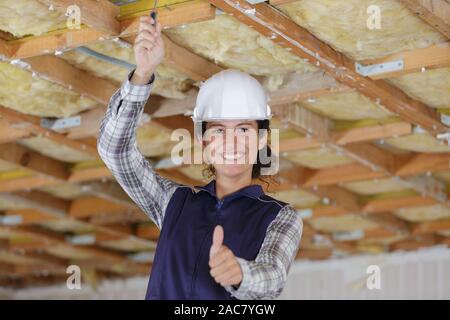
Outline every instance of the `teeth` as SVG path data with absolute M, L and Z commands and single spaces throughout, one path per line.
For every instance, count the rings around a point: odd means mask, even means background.
M 244 156 L 244 153 L 239 153 L 235 154 L 223 154 L 224 159 L 229 160 L 235 160 L 240 158 Z

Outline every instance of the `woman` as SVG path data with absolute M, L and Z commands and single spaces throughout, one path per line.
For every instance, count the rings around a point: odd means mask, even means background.
M 246 139 L 239 139 L 249 131 L 267 127 L 270 115 L 263 90 L 254 78 L 237 71 L 224 71 L 206 81 L 200 90 L 194 115 L 199 140 L 212 151 L 209 160 L 224 160 L 212 162 L 215 179 L 205 186 L 192 188 L 161 177 L 157 175 L 136 146 L 136 126 L 150 93 L 155 77 L 155 70 L 164 57 L 164 48 L 161 36 L 161 25 L 149 17 L 142 17 L 134 47 L 136 66 L 122 86 L 112 97 L 105 117 L 101 125 L 98 141 L 99 154 L 118 182 L 129 195 L 161 230 L 147 291 L 146 299 L 267 299 L 277 297 L 283 289 L 290 266 L 298 251 L 302 229 L 302 221 L 294 208 L 264 194 L 260 185 L 252 184 L 252 180 L 260 176 L 262 168 L 260 161 L 254 164 L 254 151 L 265 147 L 264 136 L 253 143 Z M 219 110 L 212 105 L 218 101 L 227 101 L 223 89 L 233 92 L 233 98 L 246 99 L 255 104 L 255 110 L 242 110 L 241 103 Z M 256 117 L 246 118 L 244 114 L 253 113 L 257 108 Z M 225 139 L 207 140 L 208 135 Z M 251 88 L 255 94 L 249 95 L 246 89 Z M 225 132 L 232 132 L 232 138 L 227 138 Z

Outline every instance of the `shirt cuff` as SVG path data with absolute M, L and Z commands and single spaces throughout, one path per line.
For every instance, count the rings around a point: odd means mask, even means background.
M 143 85 L 139 85 L 131 83 L 131 78 L 135 70 L 134 68 L 128 75 L 127 79 L 123 83 L 121 87 L 120 92 L 121 99 L 134 102 L 145 102 L 148 100 L 155 78 L 155 73 L 153 73 L 151 78 L 148 84 Z
M 233 296 L 239 299 L 248 299 L 247 295 L 249 291 L 251 282 L 251 274 L 250 270 L 249 261 L 246 260 L 238 257 L 236 257 L 237 260 L 241 268 L 242 272 L 243 275 L 242 280 L 238 288 L 237 289 L 233 286 L 225 286 L 225 289 Z

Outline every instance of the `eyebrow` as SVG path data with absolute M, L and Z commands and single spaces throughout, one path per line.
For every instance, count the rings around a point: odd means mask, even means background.
M 216 127 L 221 126 L 219 127 L 224 127 L 224 125 L 222 124 L 216 123 L 212 123 L 214 124 L 210 124 L 209 127 Z M 250 122 L 241 122 L 243 123 L 239 123 L 235 126 L 246 125 L 252 125 L 252 123 Z

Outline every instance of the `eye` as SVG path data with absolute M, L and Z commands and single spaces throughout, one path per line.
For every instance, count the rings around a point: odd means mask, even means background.
M 248 132 L 249 129 L 245 127 L 241 127 L 237 129 L 238 131 L 238 133 L 244 133 Z
M 214 134 L 222 134 L 224 132 L 223 128 L 218 128 L 220 127 L 216 128 L 213 130 Z

